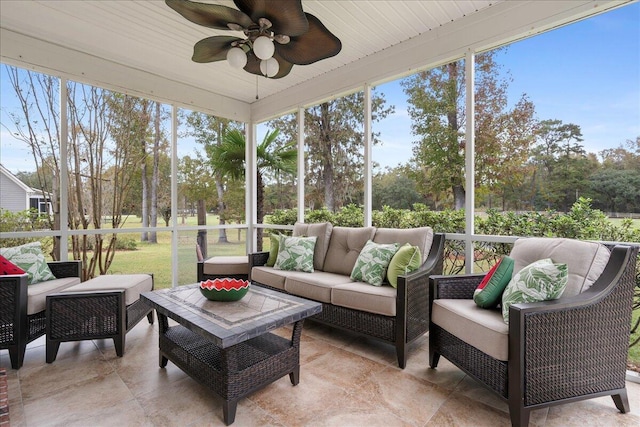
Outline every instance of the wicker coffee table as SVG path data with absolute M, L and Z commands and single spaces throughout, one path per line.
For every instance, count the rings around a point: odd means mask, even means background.
M 322 311 L 320 303 L 252 285 L 247 294 L 238 302 L 219 302 L 209 301 L 201 295 L 198 284 L 175 288 L 143 293 L 140 298 L 156 309 L 159 321 L 159 364 L 163 369 L 170 360 L 193 378 L 212 390 L 224 399 L 223 408 L 224 422 L 228 425 L 234 422 L 238 400 L 288 374 L 293 385 L 299 384 L 299 349 L 303 320 Z M 267 332 L 289 324 L 294 324 L 291 340 Z M 176 321 L 178 325 L 169 327 L 168 318 Z

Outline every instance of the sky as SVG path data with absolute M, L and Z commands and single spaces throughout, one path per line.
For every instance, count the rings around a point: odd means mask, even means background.
M 514 43 L 496 57 L 504 72 L 509 72 L 512 79 L 508 89 L 509 103 L 514 104 L 524 92 L 536 107 L 536 118 L 540 120 L 555 119 L 580 126 L 584 139 L 582 143 L 586 151 L 596 153 L 606 148 L 616 148 L 628 140 L 633 140 L 640 135 L 640 3 L 635 3 L 615 10 Z M 373 124 L 373 131 L 381 133 L 382 145 L 373 148 L 373 160 L 383 167 L 393 167 L 410 159 L 412 143 L 416 138 L 411 134 L 411 123 L 407 112 L 406 97 L 398 80 L 377 87 L 377 91 L 384 92 L 387 104 L 395 106 L 395 113 L 384 120 Z M 22 144 L 14 140 L 4 127 L 0 127 L 0 162 L 12 172 L 33 170 L 30 152 Z M 11 104 L 13 95 L 3 68 L 0 77 L 0 107 L 4 109 Z M 193 148 L 179 144 L 179 155 L 193 154 Z M 8 120 L 3 110 L 0 115 L 3 124 Z
M 513 79 L 508 88 L 509 103 L 513 105 L 524 92 L 535 105 L 537 120 L 555 119 L 579 125 L 584 139 L 582 144 L 587 152 L 596 153 L 606 148 L 617 148 L 627 140 L 633 140 L 640 135 L 640 2 L 630 5 L 526 39 L 510 44 L 505 51 L 496 55 L 496 61 L 501 64 L 503 72 L 508 71 Z M 402 89 L 397 81 L 380 86 L 389 104 L 395 104 L 395 114 L 384 121 L 373 125 L 375 132 L 381 132 L 382 146 L 373 148 L 373 159 L 384 167 L 406 162 L 411 155 L 411 142 L 416 139 L 411 133 L 411 126 Z

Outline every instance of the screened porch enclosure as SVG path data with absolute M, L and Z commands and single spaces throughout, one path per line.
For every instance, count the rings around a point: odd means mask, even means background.
M 435 2 L 424 5 L 417 2 L 374 2 L 365 14 L 380 25 L 372 29 L 367 19 L 353 19 L 363 14 L 356 2 L 343 2 L 331 5 L 309 0 L 304 9 L 321 17 L 343 38 L 344 49 L 338 56 L 311 65 L 295 67 L 290 75 L 282 79 L 265 79 L 234 71 L 224 63 L 195 64 L 189 58 L 193 42 L 208 32 L 184 21 L 161 2 L 116 2 L 86 3 L 10 2 L 2 5 L 1 31 L 2 43 L 1 60 L 6 64 L 60 78 L 59 90 L 66 90 L 67 82 L 75 82 L 162 103 L 170 127 L 167 131 L 170 150 L 165 185 L 171 189 L 169 227 L 137 227 L 125 230 L 115 230 L 108 228 L 114 212 L 108 212 L 103 221 L 108 227 L 93 233 L 100 234 L 123 233 L 121 237 L 135 239 L 137 233 L 166 232 L 172 248 L 170 259 L 172 274 L 165 285 L 173 286 L 194 280 L 188 274 L 181 278 L 185 262 L 195 258 L 194 243 L 197 233 L 207 232 L 208 238 L 215 241 L 223 228 L 245 253 L 257 250 L 258 229 L 275 228 L 258 222 L 256 152 L 262 136 L 259 124 L 289 114 L 297 121 L 297 150 L 305 153 L 305 112 L 318 103 L 360 93 L 364 107 L 362 129 L 364 150 L 362 176 L 363 226 L 372 224 L 373 133 L 376 125 L 372 120 L 374 90 L 390 81 L 457 61 L 465 65 L 460 71 L 467 82 L 464 97 L 467 121 L 461 130 L 465 135 L 465 196 L 462 207 L 465 212 L 464 233 L 448 233 L 447 239 L 459 242 L 463 258 L 473 259 L 474 242 L 486 240 L 510 243 L 514 237 L 488 237 L 475 235 L 474 151 L 474 81 L 476 57 L 484 52 L 628 4 L 620 1 L 603 2 Z M 230 225 L 212 225 L 182 224 L 183 212 L 190 208 L 181 203 L 182 190 L 177 182 L 181 143 L 180 111 L 194 111 L 240 123 L 246 139 L 246 175 L 237 191 L 245 193 L 239 200 L 240 210 L 244 204 L 242 219 Z M 304 158 L 298 157 L 294 181 L 298 220 L 303 219 L 306 206 Z M 64 243 L 87 232 L 63 227 L 38 235 L 54 236 Z M 64 216 L 70 195 L 69 182 L 60 180 L 60 211 Z M 66 96 L 59 96 L 61 123 L 68 123 Z M 61 161 L 62 176 L 77 173 Z M 61 147 L 59 158 L 68 158 L 68 140 Z M 2 238 L 25 237 L 25 233 L 2 233 Z M 63 126 L 61 141 L 68 135 Z M 215 254 L 216 247 L 212 242 L 210 253 Z M 465 267 L 470 272 L 474 265 L 467 263 Z

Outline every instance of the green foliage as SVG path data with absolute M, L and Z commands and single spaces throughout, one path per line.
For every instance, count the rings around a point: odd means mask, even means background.
M 15 212 L 4 209 L 0 209 L 0 232 L 9 232 L 28 231 L 45 230 L 49 228 L 47 216 L 40 214 L 37 210 L 33 209 Z M 19 246 L 30 242 L 41 241 L 43 246 L 43 251 L 45 254 L 50 252 L 53 247 L 53 242 L 51 237 L 43 238 L 2 238 L 0 246 L 5 247 Z
M 123 250 L 132 251 L 137 250 L 137 241 L 132 237 L 127 236 L 125 237 L 118 237 L 116 241 L 115 248 L 117 250 Z
M 305 213 L 305 222 L 312 223 L 328 222 L 335 223 L 335 215 L 324 206 L 320 209 L 316 210 L 310 210 Z
M 385 205 L 381 211 L 377 210 L 372 211 L 372 223 L 375 227 L 388 228 L 402 228 L 402 218 L 406 216 L 409 210 L 403 209 L 395 209 Z
M 297 217 L 297 209 L 277 209 L 271 214 L 265 216 L 264 221 L 265 224 L 292 225 L 296 223 Z
M 412 228 L 416 227 L 429 226 L 433 228 L 435 232 L 444 233 L 459 233 L 464 232 L 465 222 L 465 215 L 464 210 L 451 210 L 447 209 L 442 211 L 433 211 L 423 204 L 415 204 L 412 211 L 407 211 L 407 215 L 401 222 L 402 228 Z
M 335 215 L 335 221 L 334 225 L 338 226 L 349 227 L 360 227 L 364 225 L 364 212 L 362 207 L 354 204 L 349 204 L 340 209 Z

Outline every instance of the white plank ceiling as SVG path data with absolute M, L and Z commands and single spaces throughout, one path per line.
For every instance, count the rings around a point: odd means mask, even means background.
M 0 58 L 3 62 L 134 94 L 141 95 L 241 120 L 261 120 L 288 110 L 350 91 L 366 83 L 374 84 L 464 55 L 466 49 L 485 49 L 618 6 L 625 1 L 590 1 L 576 0 L 548 2 L 527 1 L 477 0 L 384 1 L 380 0 L 303 0 L 303 9 L 319 18 L 342 42 L 342 50 L 337 56 L 306 66 L 295 66 L 288 76 L 276 80 L 257 77 L 246 72 L 233 70 L 225 61 L 205 64 L 192 63 L 193 44 L 202 39 L 214 35 L 242 35 L 238 32 L 213 30 L 189 22 L 159 0 L 125 1 L 31 1 L 0 0 Z M 232 1 L 208 1 L 235 7 Z

